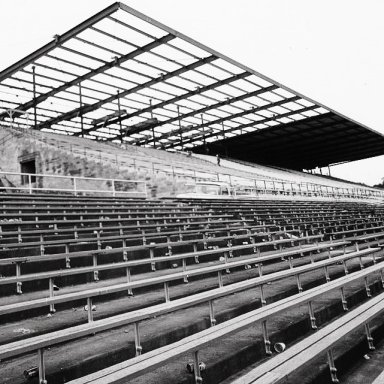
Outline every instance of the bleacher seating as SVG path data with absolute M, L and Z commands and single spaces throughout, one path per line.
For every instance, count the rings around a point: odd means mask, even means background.
M 261 344 L 268 355 L 272 353 L 273 325 L 283 313 L 292 313 L 292 324 L 300 324 L 301 304 L 308 308 L 310 329 L 332 327 L 334 317 L 364 300 L 359 292 L 363 289 L 367 298 L 374 296 L 383 282 L 384 208 L 361 203 L 310 201 L 272 201 L 170 199 L 153 200 L 73 196 L 2 194 L 0 230 L 0 320 L 6 332 L 0 333 L 0 370 L 7 383 L 23 383 L 20 373 L 39 377 L 40 382 L 107 383 L 125 382 L 142 375 L 145 382 L 190 382 L 191 378 L 185 368 L 187 362 L 194 362 L 194 382 L 210 382 L 219 364 L 226 364 L 227 358 L 213 352 L 222 339 L 243 342 L 243 347 L 230 353 L 240 354 L 239 362 L 222 371 L 216 382 L 228 379 L 232 375 L 247 378 L 253 370 L 244 373 L 241 354 L 254 344 L 252 338 L 233 340 L 238 332 L 250 332 L 256 322 L 261 325 Z M 161 378 L 155 370 L 160 365 L 167 366 L 173 377 Z M 96 333 L 100 340 L 84 355 L 84 350 Z M 321 295 L 321 306 L 336 308 L 323 314 L 316 304 Z M 126 342 L 122 343 L 111 336 L 128 328 L 123 332 Z M 300 353 L 316 356 L 324 350 L 315 348 L 317 353 L 304 349 Z M 198 362 L 207 359 L 206 370 L 200 371 Z M 180 315 L 183 320 L 178 331 L 175 327 Z M 259 351 L 248 364 L 261 359 Z M 296 330 L 293 341 L 305 334 Z M 362 305 L 371 306 L 376 297 Z M 110 337 L 116 342 L 114 346 L 108 341 Z M 335 299 L 342 307 L 334 307 Z M 64 358 L 68 347 L 72 352 Z

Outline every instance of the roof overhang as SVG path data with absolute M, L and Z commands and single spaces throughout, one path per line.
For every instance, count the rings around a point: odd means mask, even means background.
M 198 153 L 204 153 L 208 150 L 215 153 L 219 153 L 223 156 L 228 155 L 232 157 L 247 161 L 293 169 L 312 169 L 338 163 L 357 160 L 384 154 L 384 137 L 377 133 L 332 112 L 320 116 L 312 117 L 297 122 L 269 128 L 208 144 L 205 148 L 201 146 L 193 149 Z
M 43 130 L 92 138 L 165 148 L 188 149 L 198 148 L 205 144 L 220 141 L 231 147 L 231 153 L 245 154 L 238 144 L 250 150 L 256 148 L 260 156 L 248 156 L 263 162 L 269 162 L 273 152 L 262 150 L 253 140 L 268 142 L 275 141 L 276 155 L 283 153 L 292 153 L 292 159 L 286 162 L 297 168 L 308 168 L 312 164 L 318 165 L 384 154 L 383 136 L 305 96 L 239 63 L 121 3 L 117 2 L 61 35 L 0 73 L 0 119 L 4 125 L 18 125 Z M 294 143 L 302 143 L 312 150 L 303 147 L 299 157 Z M 349 145 L 339 146 L 331 141 L 340 141 Z M 352 136 L 358 137 L 359 145 L 355 145 Z M 310 161 L 311 154 L 321 156 Z M 330 129 L 335 123 L 338 128 Z M 261 154 L 266 157 L 260 160 Z

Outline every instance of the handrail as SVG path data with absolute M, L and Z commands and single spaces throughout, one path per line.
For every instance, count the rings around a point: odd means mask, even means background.
M 271 178 L 255 177 L 249 172 L 234 170 L 231 172 L 216 171 L 198 170 L 199 177 L 195 168 L 186 162 L 177 161 L 172 161 L 181 165 L 169 165 L 162 162 L 147 158 L 139 159 L 135 158 L 118 162 L 117 156 L 110 153 L 106 153 L 102 154 L 101 150 L 93 149 L 89 152 L 86 147 L 73 143 L 66 142 L 63 148 L 71 152 L 83 156 L 92 157 L 101 161 L 105 161 L 109 163 L 123 164 L 125 166 L 133 166 L 134 169 L 141 168 L 149 170 L 153 175 L 157 172 L 161 172 L 171 177 L 175 186 L 177 174 L 177 170 L 182 170 L 180 176 L 192 178 L 195 182 L 199 180 L 226 181 L 221 179 L 225 178 L 230 185 L 234 185 L 233 180 L 237 178 L 242 180 L 249 187 L 254 188 L 256 196 L 266 194 L 294 195 L 315 198 L 320 197 L 336 199 L 344 199 L 361 200 L 373 202 L 384 202 L 384 191 L 368 187 L 343 187 L 333 186 L 312 182 L 299 182 L 289 181 L 277 178 Z M 30 135 L 34 140 L 57 149 L 57 146 L 47 142 L 47 138 L 42 136 L 37 138 L 39 132 L 23 129 L 22 131 Z M 258 186 L 258 182 L 264 185 Z M 95 152 L 100 152 L 96 156 Z M 163 168 L 167 166 L 169 170 Z M 15 128 L 6 128 L 10 130 Z
M 26 190 L 31 194 L 35 191 L 43 191 L 72 192 L 75 196 L 81 193 L 103 193 L 112 194 L 115 198 L 116 194 L 133 195 L 143 195 L 147 198 L 147 186 L 145 181 L 141 180 L 99 178 L 93 177 L 69 176 L 49 174 L 32 173 L 10 172 L 0 171 L 0 175 L 11 176 L 19 176 L 22 178 L 21 185 L 15 186 L 0 187 L 0 189 L 13 190 Z M 69 188 L 56 188 L 48 185 L 45 187 L 40 187 L 36 186 L 36 178 L 55 179 L 69 181 Z M 102 188 L 95 189 L 79 188 L 79 183 L 83 181 L 101 182 L 110 183 L 110 189 L 100 189 Z M 119 183 L 126 184 L 131 186 L 132 184 L 136 185 L 136 191 L 123 191 L 117 190 L 117 184 Z M 143 190 L 138 190 L 141 185 Z

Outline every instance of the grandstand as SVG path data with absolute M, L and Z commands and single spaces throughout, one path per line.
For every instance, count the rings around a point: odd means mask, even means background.
M 0 73 L 0 90 L 6 90 L 0 113 L 0 382 L 5 384 L 188 383 L 358 383 L 379 384 L 383 376 L 384 321 L 384 193 L 381 189 L 302 171 L 384 153 L 384 136 L 240 64 L 121 3 L 113 4 Z M 227 194 L 196 196 L 187 188 L 203 184 L 227 186 Z

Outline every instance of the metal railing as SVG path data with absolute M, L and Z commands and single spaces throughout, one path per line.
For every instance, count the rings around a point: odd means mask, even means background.
M 35 192 L 45 191 L 54 192 L 67 192 L 74 195 L 85 194 L 108 194 L 116 196 L 147 197 L 147 186 L 145 181 L 141 180 L 131 180 L 117 179 L 99 178 L 45 174 L 10 172 L 0 171 L 0 180 L 4 180 L 6 185 L 0 186 L 0 190 L 7 190 L 28 191 L 29 195 Z
M 224 168 L 219 171 L 198 169 L 187 162 L 175 161 L 169 163 L 165 161 L 157 161 L 150 157 L 140 156 L 137 152 L 137 148 L 133 147 L 135 150 L 134 157 L 130 157 L 128 152 L 123 158 L 117 154 L 105 152 L 99 149 L 87 147 L 83 145 L 62 140 L 58 143 L 51 143 L 49 138 L 45 137 L 42 133 L 25 129 L 16 129 L 16 131 L 22 131 L 28 134 L 29 138 L 56 149 L 63 150 L 79 156 L 99 162 L 116 165 L 117 169 L 121 167 L 134 170 L 136 172 L 145 171 L 152 175 L 152 181 L 156 182 L 156 176 L 162 174 L 172 180 L 171 188 L 175 194 L 178 180 L 185 179 L 196 182 L 201 181 L 218 181 L 225 182 L 232 186 L 239 186 L 253 188 L 253 195 L 261 196 L 266 195 L 275 195 L 295 197 L 326 198 L 340 200 L 340 199 L 355 200 L 376 203 L 384 203 L 384 191 L 374 188 L 353 186 L 349 187 L 333 186 L 311 182 L 300 181 L 296 182 L 270 178 L 259 177 L 248 172 L 238 171 L 228 172 Z

